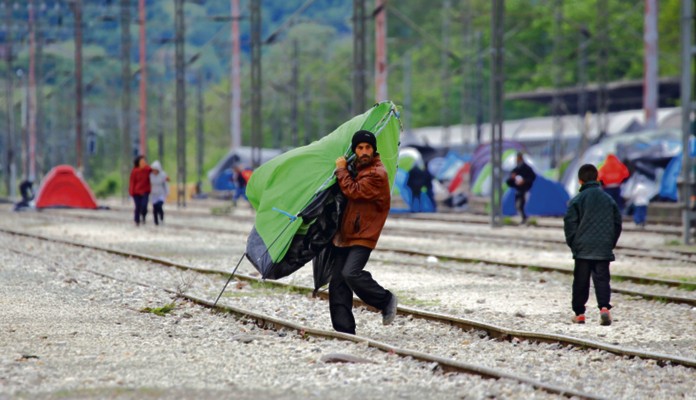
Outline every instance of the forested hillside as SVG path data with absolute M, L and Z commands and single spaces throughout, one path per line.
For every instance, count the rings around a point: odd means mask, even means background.
M 475 104 L 481 101 L 486 115 L 489 62 L 490 1 L 484 0 L 402 0 L 388 2 L 388 22 L 389 98 L 410 110 L 410 127 L 473 122 Z M 318 138 L 351 116 L 352 81 L 352 1 L 316 0 L 262 48 L 264 147 L 289 147 L 294 126 L 302 143 Z M 605 43 L 609 46 L 604 71 L 607 80 L 640 79 L 643 73 L 643 1 L 630 0 L 605 1 L 609 8 L 600 11 L 596 0 L 563 2 L 561 26 L 555 26 L 555 0 L 507 0 L 505 13 L 505 89 L 508 93 L 553 87 L 555 75 L 563 88 L 577 86 L 580 72 L 579 48 L 585 48 L 587 60 L 585 73 L 589 82 L 598 80 L 598 44 Z M 195 0 L 185 2 L 188 113 L 187 122 L 189 160 L 194 160 L 197 122 L 196 85 L 201 82 L 204 102 L 205 170 L 212 166 L 230 145 L 229 120 L 230 1 Z M 88 162 L 88 177 L 94 182 L 103 182 L 108 175 L 113 180 L 120 161 L 120 111 L 123 82 L 121 74 L 121 0 L 83 0 L 84 41 L 85 129 L 97 138 L 95 150 Z M 34 0 L 41 55 L 37 67 L 43 144 L 40 150 L 44 171 L 57 163 L 74 163 L 74 17 L 67 1 Z M 165 131 L 164 169 L 175 170 L 174 63 L 174 0 L 147 0 L 146 5 L 149 159 L 157 156 L 156 132 Z M 29 62 L 27 1 L 4 0 L 0 13 L 6 22 L 1 29 L 4 43 L 11 39 L 16 57 L 13 61 L 15 87 L 24 83 L 17 69 L 27 70 Z M 679 0 L 659 1 L 660 76 L 677 76 L 679 72 Z M 249 41 L 248 0 L 241 0 L 243 111 L 243 142 L 249 145 Z M 268 39 L 306 0 L 262 1 L 263 39 Z M 132 89 L 131 133 L 137 136 L 139 72 L 137 0 L 130 1 L 132 79 L 127 83 Z M 547 108 L 518 101 L 506 103 L 506 119 L 546 114 Z M 373 99 L 373 44 L 368 39 L 368 105 Z M 371 13 L 375 2 L 367 1 L 369 39 L 374 37 Z M 293 64 L 300 70 L 297 87 L 290 84 Z M 297 118 L 292 119 L 293 98 L 297 99 Z M 21 103 L 22 90 L 15 90 L 15 103 Z M 0 62 L 0 72 L 6 77 L 8 64 Z M 196 180 L 196 168 L 188 167 L 190 179 Z M 602 12 L 606 17 L 605 32 L 600 25 Z

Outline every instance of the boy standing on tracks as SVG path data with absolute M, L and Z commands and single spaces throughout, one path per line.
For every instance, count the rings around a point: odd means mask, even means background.
M 396 316 L 398 300 L 396 296 L 378 284 L 364 268 L 372 251 L 375 247 L 388 215 L 390 207 L 390 189 L 387 173 L 379 157 L 375 135 L 371 132 L 362 129 L 352 136 L 352 150 L 356 157 L 354 163 L 349 166 L 345 157 L 339 157 L 336 161 L 336 176 L 339 187 L 347 199 L 347 203 L 338 232 L 333 239 L 333 249 L 334 261 L 329 288 L 329 301 L 331 318 L 334 329 L 340 332 L 355 334 L 356 323 L 352 312 L 353 300 L 353 292 L 367 304 L 382 311 L 384 325 L 390 325 Z
M 566 241 L 572 252 L 575 262 L 572 292 L 572 307 L 575 314 L 571 321 L 575 323 L 585 323 L 585 305 L 589 297 L 590 277 L 593 279 L 600 316 L 600 325 L 610 325 L 612 321 L 610 311 L 610 262 L 615 260 L 613 252 L 622 230 L 621 214 L 615 201 L 606 193 L 601 188 L 596 167 L 590 164 L 585 164 L 579 169 L 578 176 L 581 187 L 578 195 L 570 201 L 564 220 L 564 229 Z

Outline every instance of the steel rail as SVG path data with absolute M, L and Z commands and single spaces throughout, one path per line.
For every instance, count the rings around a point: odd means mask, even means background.
M 399 254 L 415 255 L 424 257 L 433 256 L 445 260 L 449 260 L 461 263 L 474 264 L 478 263 L 487 265 L 529 269 L 533 271 L 539 271 L 556 272 L 568 275 L 573 273 L 573 269 L 567 268 L 519 263 L 493 259 L 475 258 L 414 250 L 408 250 L 390 247 L 381 246 L 374 251 L 381 252 L 391 252 Z M 616 281 L 626 281 L 644 285 L 662 285 L 686 290 L 696 284 L 694 281 L 682 281 L 621 274 L 612 274 L 612 278 Z M 612 287 L 612 292 L 641 297 L 650 300 L 663 301 L 696 306 L 696 298 L 668 295 L 656 293 L 650 293 Z M 185 229 L 228 234 L 246 234 L 248 232 L 221 228 L 173 224 L 169 223 L 168 226 Z M 66 214 L 71 217 L 81 219 L 99 219 L 91 216 Z
M 481 238 L 519 241 L 536 244 L 541 243 L 539 242 L 565 245 L 565 240 L 561 239 L 513 237 L 491 233 L 475 233 L 460 231 L 448 230 L 444 231 L 438 230 L 418 228 L 418 233 L 437 235 L 450 235 Z M 471 223 L 477 225 L 488 225 L 489 221 L 481 221 L 465 219 L 447 219 L 446 214 L 438 215 L 438 217 L 431 217 L 412 214 L 390 214 L 390 218 L 401 220 L 411 219 L 415 222 L 422 221 L 431 221 L 443 223 Z M 616 246 L 616 249 L 643 252 L 640 254 L 625 254 L 631 256 L 649 258 L 660 260 L 691 261 L 680 258 L 664 255 L 651 254 L 646 250 L 640 247 L 623 244 Z M 673 253 L 688 257 L 696 257 L 696 250 L 661 248 L 651 250 L 661 252 Z M 198 216 L 209 217 L 214 217 L 209 210 L 207 211 L 198 210 L 191 212 L 187 208 L 187 211 L 175 210 L 169 211 L 185 217 L 191 217 L 192 212 Z M 668 232 L 646 229 L 625 229 L 625 231 L 636 232 L 644 232 L 660 234 L 672 234 Z M 235 215 L 236 220 L 253 223 L 254 217 L 250 215 Z M 398 234 L 399 230 L 395 227 L 385 226 L 384 231 L 386 232 Z M 133 210 L 120 206 L 113 206 L 113 210 L 130 212 Z M 551 229 L 562 229 L 562 227 L 549 224 L 541 227 Z M 413 230 L 410 228 L 402 228 L 405 230 Z
M 654 360 L 661 366 L 672 364 L 696 369 L 696 360 L 678 356 L 633 349 L 565 335 L 524 331 L 505 328 L 491 324 L 403 306 L 398 306 L 398 314 L 440 323 L 457 327 L 465 331 L 478 330 L 485 331 L 489 337 L 502 341 L 523 340 L 533 342 L 555 343 L 572 346 L 578 348 L 600 350 L 623 356 Z M 199 273 L 229 276 L 230 274 L 224 271 L 196 267 L 149 255 L 79 242 L 28 233 L 4 228 L 0 228 L 0 232 L 30 238 L 100 251 L 129 258 L 133 258 L 183 270 L 193 271 Z M 264 280 L 244 274 L 233 275 L 240 280 L 286 289 L 292 293 L 307 294 L 315 292 L 313 288 L 269 280 Z M 373 311 L 378 311 L 364 304 L 360 299 L 354 298 L 352 303 L 356 306 L 362 306 Z M 328 299 L 328 293 L 324 291 L 319 291 L 318 296 L 324 299 Z
M 448 373 L 460 373 L 479 376 L 488 379 L 508 379 L 531 386 L 536 389 L 566 397 L 592 400 L 605 398 L 596 395 L 543 382 L 519 375 L 488 367 L 463 362 L 413 350 L 399 347 L 367 337 L 319 329 L 306 326 L 290 321 L 234 306 L 215 303 L 209 300 L 175 290 L 129 279 L 125 279 L 101 272 L 85 268 L 85 271 L 98 276 L 121 282 L 163 291 L 203 307 L 208 308 L 212 311 L 229 313 L 243 323 L 252 321 L 259 329 L 277 331 L 283 329 L 296 332 L 300 337 L 304 338 L 309 336 L 325 340 L 341 340 L 366 345 L 386 353 L 398 355 L 399 357 L 412 359 L 430 364 L 436 364 L 441 371 Z M 55 240 L 39 237 L 34 238 L 87 248 L 94 249 L 94 246 L 61 240 Z M 10 249 L 16 253 L 36 258 L 41 257 L 25 252 Z M 135 255 L 140 259 L 147 259 L 147 256 Z M 123 255 L 120 251 L 113 254 Z M 18 233 L 19 236 L 31 236 Z

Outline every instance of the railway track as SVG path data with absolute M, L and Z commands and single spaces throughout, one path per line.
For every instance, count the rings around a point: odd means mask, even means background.
M 603 399 L 603 397 L 577 390 L 543 382 L 520 375 L 485 366 L 477 365 L 405 348 L 372 338 L 319 329 L 244 308 L 214 302 L 202 297 L 184 293 L 177 289 L 173 289 L 151 284 L 133 279 L 125 279 L 106 273 L 87 269 L 87 271 L 99 277 L 134 285 L 165 291 L 171 295 L 217 312 L 228 313 L 244 323 L 253 323 L 260 329 L 276 331 L 285 330 L 295 332 L 302 338 L 311 337 L 327 340 L 340 340 L 361 344 L 388 353 L 434 365 L 436 369 L 446 373 L 460 373 L 478 376 L 489 379 L 509 379 L 545 392 L 570 398 L 591 399 Z M 14 235 L 104 252 L 124 257 L 134 258 L 163 266 L 201 273 L 223 274 L 221 272 L 205 270 L 145 255 L 65 240 L 18 232 L 13 232 Z M 9 250 L 29 257 L 40 258 L 35 254 L 10 248 Z M 256 278 L 237 274 L 237 278 L 247 281 L 259 281 Z M 303 293 L 311 288 L 296 287 L 297 293 Z M 663 359 L 658 362 L 676 365 L 671 359 Z M 275 286 L 291 286 L 281 283 L 266 283 Z M 689 368 L 696 368 L 695 359 Z M 44 260 L 57 264 L 56 260 Z M 406 312 L 400 308 L 400 314 Z M 685 359 L 686 364 L 691 361 Z
M 457 317 L 421 310 L 411 307 L 398 306 L 398 314 L 416 319 L 421 319 L 448 326 L 453 326 L 465 331 L 481 331 L 486 333 L 484 337 L 503 342 L 517 343 L 524 340 L 533 343 L 552 343 L 584 350 L 598 350 L 625 357 L 653 360 L 661 366 L 676 365 L 696 369 L 696 360 L 678 356 L 640 350 L 563 335 L 516 330 Z M 371 346 L 407 357 L 412 357 L 428 362 L 435 362 L 446 371 L 456 371 L 476 374 L 487 377 L 503 377 L 514 379 L 513 375 L 502 373 L 498 375 L 492 375 L 496 371 L 418 352 L 402 349 L 371 339 L 305 327 L 262 314 L 229 306 L 219 305 L 219 309 L 234 313 L 239 316 L 248 316 L 265 326 L 272 327 L 276 325 L 300 332 L 312 332 L 321 337 L 348 339 L 358 342 L 366 342 Z M 159 265 L 197 273 L 229 276 L 228 272 L 218 270 L 201 268 L 144 254 L 40 235 L 9 229 L 0 229 L 5 233 L 55 243 L 83 248 L 149 262 Z M 284 289 L 286 292 L 305 295 L 313 292 L 313 288 L 274 281 L 262 281 L 258 278 L 242 274 L 235 274 L 235 279 Z M 548 388 L 532 381 L 515 379 L 553 393 L 565 395 L 571 393 L 554 387 Z M 213 307 L 213 302 L 202 298 L 178 293 L 189 300 L 207 307 Z M 354 299 L 354 305 L 369 308 L 358 299 Z M 326 298 L 328 294 L 320 291 L 320 296 Z M 577 392 L 571 396 L 578 396 Z
M 406 218 L 424 221 L 452 222 L 476 224 L 481 225 L 490 225 L 490 216 L 464 213 L 407 213 L 405 214 L 394 214 L 389 216 L 396 218 Z M 682 231 L 680 227 L 661 225 L 655 225 L 642 228 L 633 226 L 628 223 L 624 223 L 624 230 L 627 232 L 638 232 L 655 233 L 677 237 L 681 235 Z M 534 227 L 542 229 L 549 228 L 555 229 L 562 228 L 562 220 L 555 221 L 544 219 L 538 219 Z
M 572 269 L 566 268 L 483 258 L 463 257 L 450 254 L 431 251 L 424 251 L 380 245 L 374 252 L 379 253 L 390 253 L 421 257 L 425 259 L 429 257 L 435 257 L 440 260 L 445 260 L 459 263 L 480 264 L 513 268 L 521 268 L 536 271 L 556 272 L 567 275 L 572 275 Z M 696 282 L 673 280 L 623 274 L 612 273 L 612 279 L 616 282 L 624 281 L 644 285 L 657 285 L 681 289 L 688 292 L 693 291 L 696 287 Z M 683 295 L 677 295 L 637 290 L 625 289 L 613 283 L 612 292 L 633 296 L 637 296 L 649 300 L 685 304 L 696 306 L 696 298 Z M 167 226 L 185 229 L 215 233 L 233 234 L 247 236 L 249 231 L 235 226 L 227 228 L 221 228 L 188 224 L 167 223 Z M 98 216 L 72 213 L 62 213 L 59 215 L 82 219 L 106 219 L 123 222 L 123 218 L 112 218 L 102 214 Z M 254 221 L 249 217 L 242 217 L 238 219 L 250 224 Z M 392 234 L 392 230 L 385 230 L 387 234 Z M 401 235 L 409 235 L 402 232 Z

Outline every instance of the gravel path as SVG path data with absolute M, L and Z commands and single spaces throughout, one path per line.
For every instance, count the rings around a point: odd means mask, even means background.
M 563 334 L 651 351 L 696 358 L 696 308 L 684 305 L 661 303 L 624 295 L 613 294 L 612 303 L 615 322 L 610 330 L 597 325 L 598 313 L 593 294 L 588 303 L 588 325 L 570 324 L 570 298 L 571 276 L 558 273 L 539 272 L 486 265 L 465 264 L 442 261 L 429 263 L 421 257 L 375 252 L 368 268 L 379 282 L 399 295 L 402 304 L 516 329 Z M 244 250 L 244 237 L 234 235 L 149 226 L 142 229 L 134 229 L 128 224 L 113 224 L 106 230 L 101 222 L 54 218 L 52 224 L 38 219 L 27 227 L 35 232 L 155 255 L 204 268 L 231 271 Z M 303 268 L 283 281 L 312 286 L 312 268 Z M 684 296 L 692 294 L 672 288 L 648 287 L 651 292 Z M 614 286 L 637 290 L 645 290 L 646 286 L 615 281 Z M 238 271 L 248 274 L 255 274 L 255 269 L 245 259 Z M 386 236 L 383 241 L 404 239 Z M 210 293 L 207 297 L 215 297 L 217 293 Z
M 485 380 L 469 376 L 434 372 L 431 365 L 397 357 L 353 343 L 301 338 L 292 332 L 262 331 L 229 317 L 213 314 L 202 308 L 178 301 L 173 312 L 163 317 L 139 311 L 145 307 L 160 307 L 174 300 L 165 292 L 105 278 L 89 273 L 88 269 L 102 269 L 116 275 L 127 270 L 133 271 L 132 279 L 149 276 L 160 285 L 180 279 L 148 264 L 109 255 L 0 234 L 2 241 L 0 256 L 0 303 L 4 311 L 0 315 L 0 398 L 195 398 L 232 397 L 242 399 L 272 398 L 287 399 L 402 398 L 526 398 L 543 399 L 556 397 L 510 381 Z M 371 361 L 364 364 L 339 364 L 322 362 L 321 357 L 334 353 L 348 354 Z
M 693 330 L 696 312 L 686 307 L 615 297 L 615 303 L 619 302 L 615 315 L 616 323 L 610 328 L 590 324 L 580 327 L 568 323 L 563 296 L 568 296 L 569 278 L 554 274 L 542 274 L 519 271 L 507 277 L 487 276 L 486 266 L 467 266 L 468 272 L 459 265 L 444 263 L 426 268 L 378 259 L 369 267 L 381 283 L 397 292 L 404 302 L 415 306 L 521 329 L 563 333 L 606 342 L 619 343 L 686 356 L 695 352 Z M 384 341 L 404 340 L 403 346 L 461 360 L 499 368 L 508 368 L 533 378 L 541 379 L 550 372 L 549 382 L 614 398 L 683 397 L 689 393 L 689 384 L 696 376 L 693 371 L 678 367 L 661 368 L 651 362 L 627 360 L 601 352 L 584 352 L 550 346 L 519 343 L 514 346 L 482 339 L 476 335 L 404 318 L 398 319 L 396 324 L 386 329 L 380 326 L 378 315 L 359 309 L 356 313 L 359 333 Z M 204 234 L 198 232 L 150 227 L 136 230 L 124 224 L 105 227 L 85 221 L 55 221 L 60 224 L 38 223 L 32 228 L 45 234 L 73 237 L 97 244 L 127 248 L 140 247 L 140 251 L 151 253 L 170 253 L 169 258 L 184 262 L 187 257 L 196 263 L 224 269 L 224 259 L 229 259 L 234 235 Z M 259 294 L 242 286 L 229 291 L 224 301 L 330 330 L 326 303 L 291 294 L 270 292 Z M 214 297 L 222 286 L 222 280 L 178 272 L 170 278 L 170 285 L 187 287 L 208 298 Z M 148 269 L 143 273 L 124 269 L 124 261 L 116 262 L 116 267 L 108 265 L 108 271 L 124 276 L 149 276 L 154 284 L 164 280 L 161 268 Z M 608 371 L 620 384 L 594 387 L 590 384 L 598 369 Z M 304 268 L 289 279 L 308 285 L 312 269 Z M 60 253 L 73 253 L 68 247 L 43 243 L 41 254 L 51 253 L 50 246 L 61 247 Z M 664 318 L 645 322 L 645 308 Z M 201 261 L 197 254 L 206 253 L 205 248 L 218 249 L 217 253 Z M 83 253 L 95 253 L 88 257 L 101 261 L 102 253 L 79 250 Z M 629 303 L 635 303 L 635 313 L 643 317 L 631 321 L 632 312 Z M 665 324 L 666 316 L 677 315 L 672 324 Z M 133 262 L 133 268 L 141 268 L 142 262 Z M 546 310 L 534 304 L 546 304 Z M 550 305 L 555 312 L 546 312 Z M 67 256 L 71 261 L 78 256 Z M 423 262 L 413 258 L 410 262 Z

